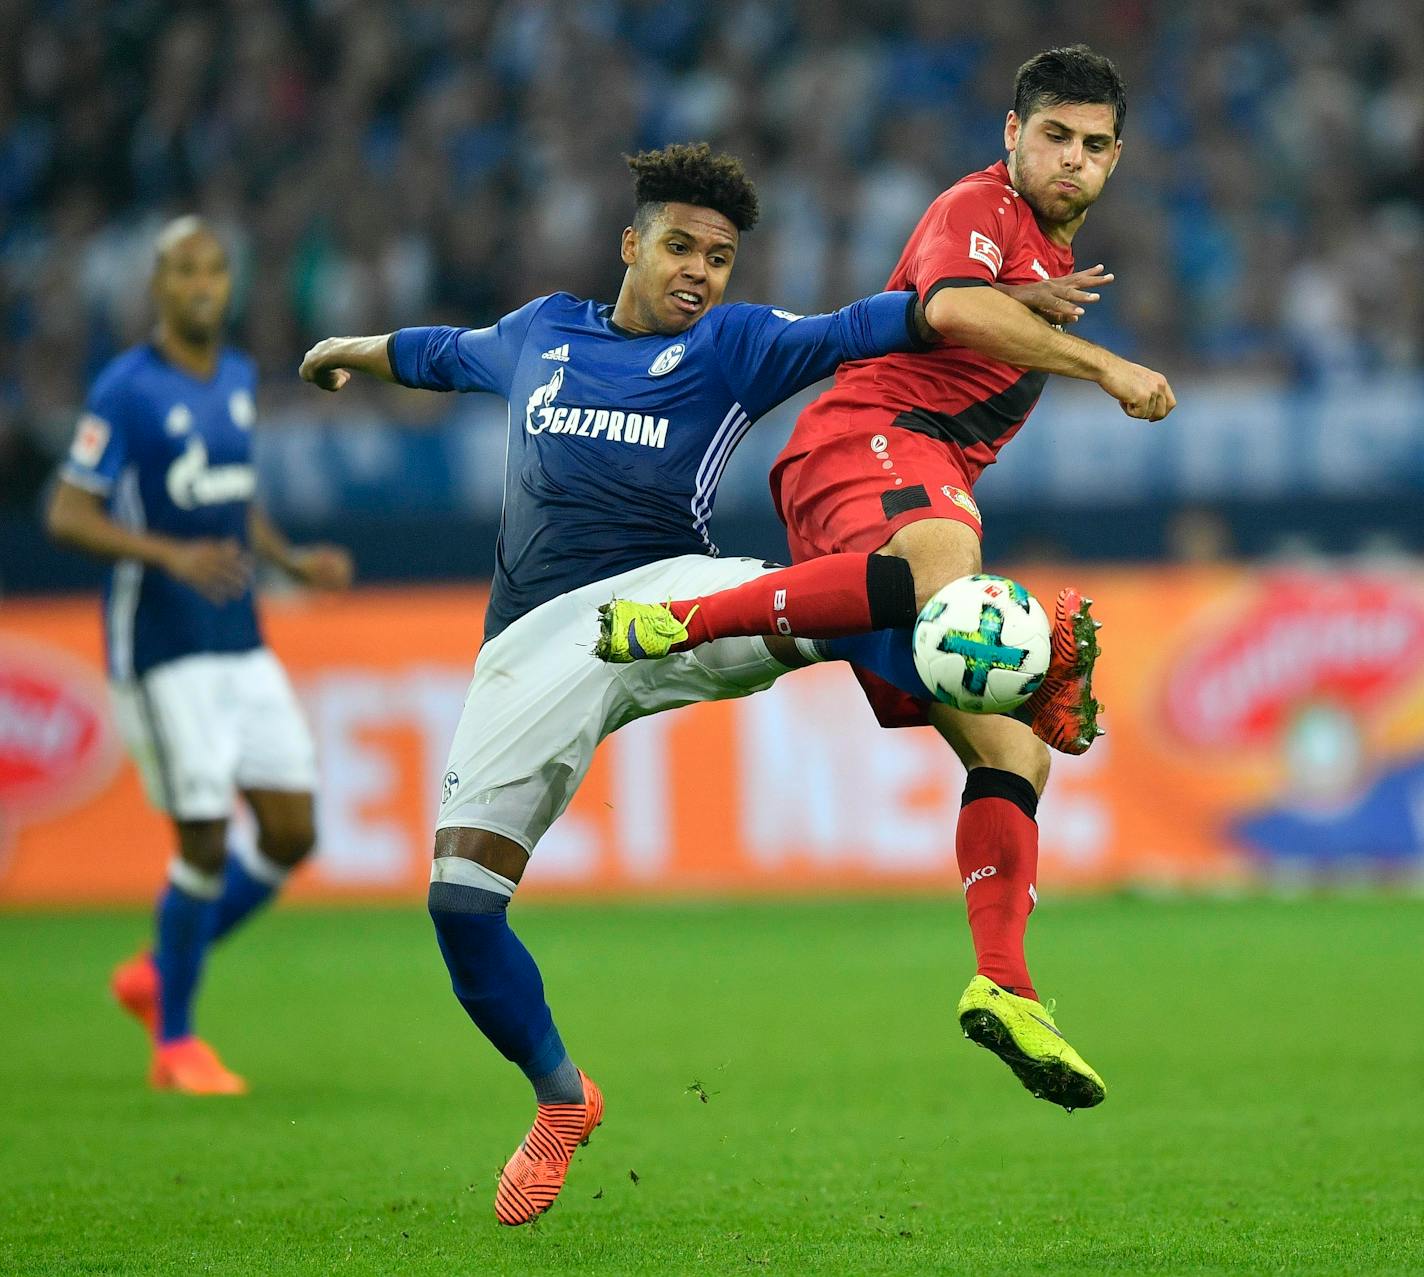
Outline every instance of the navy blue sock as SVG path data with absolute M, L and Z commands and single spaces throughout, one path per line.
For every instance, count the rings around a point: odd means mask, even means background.
M 562 1043 L 546 1003 L 541 976 L 532 956 L 509 927 L 507 917 L 508 896 L 460 883 L 437 881 L 430 885 L 428 905 L 455 994 L 477 1027 L 505 1057 L 518 1066 L 534 1085 L 540 1103 L 570 1103 L 583 1101 L 582 1083 Z
M 216 912 L 211 941 L 215 942 L 228 934 L 257 910 L 269 902 L 276 893 L 283 877 L 280 867 L 273 866 L 274 871 L 270 878 L 256 876 L 230 849 L 225 864 L 222 894 L 216 902 Z
M 932 696 L 915 667 L 913 656 L 913 630 L 906 628 L 873 631 L 868 633 L 819 641 L 819 645 L 829 659 L 849 661 L 869 671 L 903 691 L 921 700 L 932 700 Z
M 192 1031 L 192 1006 L 216 915 L 216 893 L 222 881 L 215 876 L 210 880 L 190 869 L 185 876 L 189 880 L 186 887 L 170 882 L 159 899 L 156 917 L 156 937 L 153 958 L 159 977 L 159 1040 L 166 1042 L 189 1036 Z

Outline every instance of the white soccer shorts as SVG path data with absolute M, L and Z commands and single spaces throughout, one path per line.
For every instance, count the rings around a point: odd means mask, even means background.
M 149 799 L 156 807 L 178 820 L 217 820 L 231 816 L 235 790 L 315 791 L 317 778 L 313 740 L 285 671 L 268 648 L 233 654 L 197 654 L 160 665 L 139 678 L 109 685 L 117 725 L 140 771 Z
M 568 805 L 588 770 L 598 743 L 617 728 L 648 714 L 696 702 L 741 697 L 767 688 L 788 668 L 771 658 L 761 638 L 727 638 L 660 659 L 611 666 L 592 655 L 598 632 L 597 607 L 615 597 L 652 601 L 693 597 L 734 587 L 770 570 L 760 560 L 686 555 L 642 567 L 559 596 L 524 615 L 480 649 L 443 778 L 437 828 L 474 827 L 503 835 L 530 851 Z

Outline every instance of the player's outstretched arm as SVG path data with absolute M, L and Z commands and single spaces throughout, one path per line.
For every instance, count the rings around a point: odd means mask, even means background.
M 258 557 L 274 564 L 294 579 L 314 589 L 339 591 L 349 588 L 354 575 L 354 565 L 349 552 L 343 547 L 325 544 L 294 546 L 260 506 L 254 502 L 249 506 L 248 521 L 249 542 Z
M 194 588 L 216 603 L 240 597 L 249 588 L 252 566 L 236 539 L 200 538 L 181 540 L 127 528 L 108 517 L 102 497 L 62 480 L 56 486 L 46 512 L 46 528 L 53 540 L 105 560 L 134 560 L 164 571 Z
M 299 370 L 301 377 L 321 389 L 332 392 L 338 391 L 346 385 L 354 372 L 361 372 L 389 382 L 397 381 L 388 352 L 390 334 L 376 336 L 328 338 L 319 342 L 306 353 Z
M 926 307 L 928 322 L 944 339 L 1014 365 L 1094 382 L 1119 402 L 1127 416 L 1153 421 L 1162 419 L 1175 407 L 1176 399 L 1164 375 L 1124 359 L 1099 346 L 1051 327 L 1018 301 L 992 287 L 945 288 L 933 295 Z

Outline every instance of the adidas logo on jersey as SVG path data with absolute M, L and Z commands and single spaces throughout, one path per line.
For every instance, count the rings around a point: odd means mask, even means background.
M 542 353 L 541 359 L 550 360 L 561 362 L 568 362 L 569 358 L 569 345 L 566 343 Z

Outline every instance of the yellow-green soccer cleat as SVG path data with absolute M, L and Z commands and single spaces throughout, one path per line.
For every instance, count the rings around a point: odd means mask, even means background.
M 686 642 L 689 636 L 685 624 L 676 617 L 667 605 L 642 603 L 623 599 L 615 599 L 599 607 L 600 631 L 595 647 L 595 656 L 608 663 L 631 663 L 636 660 L 664 658 L 678 644 Z
M 1038 1002 L 1012 994 L 982 975 L 975 975 L 960 1000 L 957 1013 L 966 1037 L 1002 1058 L 1031 1094 L 1069 1110 L 1099 1105 L 1107 1094 L 1104 1082 L 1064 1038 L 1053 1020 L 1051 1000 L 1047 1008 Z

